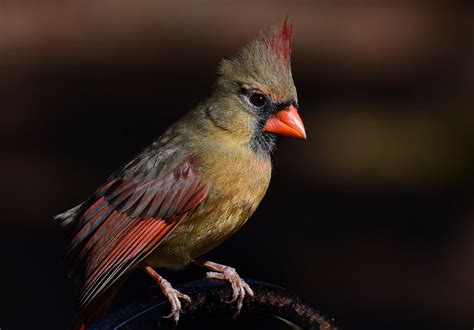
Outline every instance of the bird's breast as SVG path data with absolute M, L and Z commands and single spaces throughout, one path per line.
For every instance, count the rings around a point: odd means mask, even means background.
M 237 231 L 249 218 L 254 212 L 264 196 L 269 184 L 271 175 L 271 163 L 269 159 L 260 158 L 253 156 L 246 159 L 227 158 L 223 156 L 204 167 L 206 171 L 203 179 L 210 183 L 210 191 L 206 200 L 189 218 L 184 220 L 166 240 L 156 249 L 152 263 L 158 266 L 177 268 L 181 267 L 217 246 Z

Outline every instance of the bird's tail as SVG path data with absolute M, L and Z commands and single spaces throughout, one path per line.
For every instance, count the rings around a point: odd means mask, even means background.
M 68 227 L 75 222 L 83 204 L 83 203 L 80 204 L 62 213 L 55 216 L 54 217 L 55 220 L 59 221 L 61 226 L 64 227 Z
M 88 326 L 99 320 L 105 316 L 113 300 L 126 279 L 127 277 L 126 275 L 125 278 L 121 279 L 101 295 L 99 296 L 86 307 L 78 312 L 77 311 L 75 317 L 74 315 L 72 330 L 86 330 Z

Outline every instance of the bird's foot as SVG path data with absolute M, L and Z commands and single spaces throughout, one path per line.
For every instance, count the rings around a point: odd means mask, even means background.
M 182 307 L 180 299 L 181 299 L 188 303 L 192 303 L 190 297 L 173 288 L 171 284 L 157 273 L 149 266 L 147 266 L 143 269 L 157 282 L 157 286 L 161 292 L 166 297 L 169 302 L 171 306 L 171 313 L 163 318 L 172 318 L 176 325 L 179 320 Z
M 189 296 L 180 292 L 172 287 L 170 283 L 163 278 L 159 285 L 163 294 L 167 298 L 171 305 L 171 313 L 163 318 L 172 318 L 176 324 L 179 320 L 181 309 L 182 307 L 180 299 L 184 300 L 188 303 L 191 303 L 191 300 Z
M 253 297 L 254 294 L 252 289 L 250 287 L 239 275 L 234 268 L 222 265 L 218 265 L 222 267 L 217 271 L 212 271 L 207 273 L 205 277 L 212 279 L 226 280 L 229 281 L 232 287 L 232 298 L 227 303 L 232 303 L 237 301 L 237 310 L 234 316 L 235 319 L 239 315 L 243 305 L 243 301 L 246 295 Z

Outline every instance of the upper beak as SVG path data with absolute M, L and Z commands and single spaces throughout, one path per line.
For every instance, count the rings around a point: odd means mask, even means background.
M 279 111 L 275 115 L 270 117 L 267 121 L 264 127 L 264 131 L 270 132 L 281 135 L 286 136 L 306 139 L 306 134 L 304 126 L 302 120 L 299 115 L 295 107 L 292 105 L 287 108 Z

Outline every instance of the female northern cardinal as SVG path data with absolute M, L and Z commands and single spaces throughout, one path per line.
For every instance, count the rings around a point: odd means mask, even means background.
M 141 268 L 156 282 L 171 304 L 171 317 L 178 322 L 181 306 L 180 299 L 190 301 L 189 297 L 176 290 L 151 267 L 178 269 L 193 262 L 212 270 L 206 274 L 210 278 L 227 280 L 232 284 L 233 298 L 239 311 L 246 294 L 254 295 L 251 289 L 232 268 L 198 258 L 218 245 L 238 230 L 256 210 L 268 187 L 272 168 L 270 156 L 275 144 L 277 135 L 305 138 L 306 134 L 302 121 L 297 112 L 298 104 L 290 66 L 291 40 L 292 27 L 286 21 L 282 24 L 253 40 L 234 57 L 221 63 L 215 88 L 210 97 L 169 128 L 166 132 L 111 176 L 87 201 L 55 217 L 74 231 L 66 257 L 71 263 L 70 274 L 79 286 L 79 293 L 76 303 L 76 326 L 90 322 L 104 313 L 113 296 L 133 268 Z

